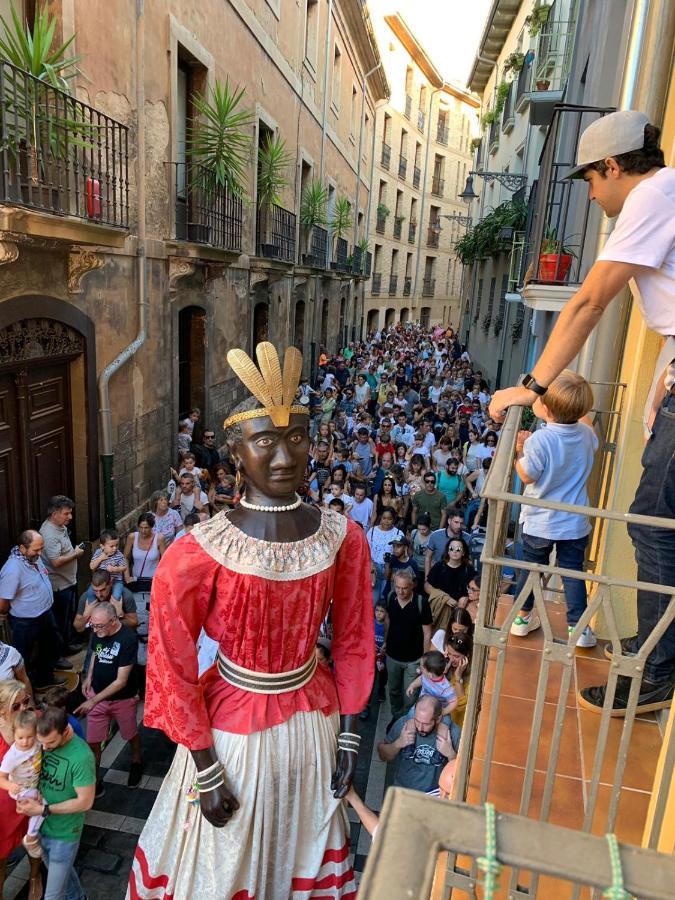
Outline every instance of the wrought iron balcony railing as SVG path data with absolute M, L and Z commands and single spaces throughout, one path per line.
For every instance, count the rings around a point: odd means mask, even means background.
M 409 276 L 404 277 L 403 296 L 410 296 L 411 290 L 412 278 Z
M 256 254 L 267 258 L 278 259 L 284 262 L 292 263 L 296 262 L 296 215 L 276 204 L 272 204 L 267 208 L 259 208 L 257 214 L 257 227 Z
M 359 276 L 364 276 L 364 268 L 365 260 L 363 252 L 359 246 L 354 246 L 352 253 L 352 274 Z
M 390 166 L 391 156 L 391 148 L 389 144 L 382 142 L 381 159 L 381 164 L 383 168 L 389 170 Z
M 344 272 L 348 271 L 348 243 L 346 239 L 342 238 L 336 238 L 336 245 L 335 260 L 332 265 L 337 271 Z
M 515 122 L 515 113 L 514 109 L 515 103 L 515 88 L 514 83 L 511 83 L 510 88 L 506 97 L 502 114 L 502 131 L 508 133 L 512 128 Z
M 408 242 L 414 245 L 416 237 L 416 223 L 409 223 L 408 234 Z
M 439 123 L 437 126 L 437 131 L 436 138 L 437 142 L 445 146 L 449 145 L 448 144 L 448 138 L 449 134 L 448 127 Z
M 499 141 L 500 131 L 499 122 L 496 120 L 490 124 L 488 142 L 489 152 L 494 153 L 499 145 Z
M 385 233 L 387 216 L 382 214 L 378 212 L 376 222 L 376 232 L 383 234 Z
M 570 67 L 576 27 L 576 21 L 558 21 L 551 15 L 548 21 L 541 27 L 538 38 L 534 64 L 534 87 L 536 91 L 554 91 L 559 92 L 564 89 Z
M 127 228 L 129 223 L 128 128 L 94 107 L 4 61 L 0 61 L 0 203 L 29 207 L 44 212 L 75 217 L 104 225 Z
M 402 217 L 397 216 L 394 218 L 393 235 L 395 239 L 401 239 L 403 219 Z
M 429 226 L 427 236 L 427 246 L 431 248 L 438 248 L 439 246 L 440 229 L 438 223 L 432 222 Z
M 373 273 L 371 283 L 371 294 L 376 296 L 380 294 L 381 290 L 382 273 Z
M 215 185 L 210 171 L 201 165 L 183 162 L 171 163 L 174 170 L 175 202 L 175 239 L 205 244 L 221 249 L 240 251 L 242 235 L 242 202 L 240 198 L 233 197 L 226 188 Z
M 395 296 L 397 292 L 398 274 L 391 274 L 389 280 L 389 288 L 388 292 L 390 296 Z
M 306 264 L 316 268 L 326 269 L 328 265 L 328 232 L 325 228 L 315 225 L 312 226 L 308 257 L 303 260 Z
M 518 76 L 516 88 L 515 108 L 519 112 L 529 99 L 529 93 L 531 89 L 532 75 L 533 66 L 530 60 L 523 64 Z
M 399 159 L 398 176 L 400 178 L 405 181 L 407 170 L 407 159 L 405 156 L 401 155 Z
M 370 277 L 371 273 L 372 263 L 372 254 L 369 250 L 366 253 L 365 269 L 365 273 L 366 277 Z
M 415 166 L 413 170 L 413 188 L 419 188 L 420 184 L 421 176 L 421 171 L 419 167 Z
M 443 196 L 444 188 L 444 179 L 438 175 L 434 175 L 432 179 L 431 193 L 436 196 L 441 197 Z
M 434 297 L 435 293 L 435 279 L 433 278 L 426 277 L 423 279 L 422 294 L 423 297 Z

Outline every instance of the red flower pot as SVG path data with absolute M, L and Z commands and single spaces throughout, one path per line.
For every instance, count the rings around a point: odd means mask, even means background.
M 565 282 L 570 272 L 573 257 L 569 254 L 541 254 L 539 258 L 539 267 L 538 280 L 544 282 Z

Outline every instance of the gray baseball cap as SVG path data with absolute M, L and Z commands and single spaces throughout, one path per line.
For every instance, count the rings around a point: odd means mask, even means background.
M 649 122 L 649 116 L 637 110 L 621 110 L 597 119 L 584 130 L 579 141 L 576 160 L 577 165 L 563 177 L 569 179 L 581 177 L 587 166 L 604 159 L 637 150 L 642 149 L 644 145 L 644 128 Z

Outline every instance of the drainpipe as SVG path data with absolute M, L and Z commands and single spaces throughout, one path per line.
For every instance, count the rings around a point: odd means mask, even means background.
M 434 95 L 441 92 L 443 88 L 437 88 L 430 92 L 430 97 L 426 136 L 427 140 L 425 155 L 424 170 L 421 183 L 422 187 L 420 203 L 420 212 L 418 220 L 421 226 L 419 240 L 417 248 L 417 254 L 415 270 L 415 277 L 412 294 L 415 300 L 418 288 L 422 248 L 424 215 L 426 195 L 426 182 L 428 167 L 428 162 L 431 143 L 431 117 L 433 106 L 433 101 Z
M 646 113 L 654 124 L 662 122 L 669 82 L 672 71 L 672 49 L 675 38 L 675 4 L 670 0 L 635 0 L 632 12 L 626 55 L 618 105 L 618 109 L 638 109 Z M 587 341 L 579 356 L 578 370 L 591 380 L 597 382 L 615 382 L 620 372 L 621 351 L 630 304 L 630 294 L 626 288 L 619 300 L 609 305 L 596 328 Z M 596 259 L 614 226 L 614 221 L 603 216 L 596 245 Z
M 104 493 L 104 515 L 106 527 L 115 527 L 114 507 L 112 418 L 110 404 L 109 382 L 111 378 L 127 361 L 133 357 L 146 340 L 148 308 L 146 293 L 145 241 L 146 235 L 145 206 L 145 121 L 144 110 L 145 102 L 144 79 L 144 0 L 136 0 L 136 99 L 137 135 L 136 176 L 138 220 L 136 261 L 137 265 L 137 286 L 138 332 L 136 338 L 107 365 L 99 377 L 98 384 L 101 451 L 101 465 Z
M 375 162 L 375 153 L 377 122 L 377 114 L 379 109 L 387 105 L 389 100 L 385 99 L 375 103 L 374 108 L 374 116 L 372 138 L 371 142 L 370 169 L 369 181 L 370 187 L 368 195 L 367 211 L 366 216 L 366 230 L 365 237 L 369 240 L 370 232 L 371 215 L 373 192 L 373 182 Z M 375 262 L 374 247 L 373 249 L 373 267 Z M 365 296 L 364 298 L 364 311 L 365 309 Z M 361 337 L 363 338 L 363 328 Z
M 321 144 L 320 159 L 320 174 L 319 181 L 323 185 L 324 177 L 324 164 L 325 146 L 327 134 L 328 92 L 328 83 L 331 45 L 332 18 L 333 0 L 328 0 L 328 6 L 326 38 L 325 67 L 324 65 L 323 108 L 323 114 Z

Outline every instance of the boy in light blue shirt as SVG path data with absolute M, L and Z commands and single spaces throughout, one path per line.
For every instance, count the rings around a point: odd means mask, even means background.
M 545 395 L 534 402 L 533 411 L 547 424 L 533 434 L 521 430 L 517 440 L 516 471 L 525 485 L 524 497 L 577 505 L 588 505 L 587 482 L 598 445 L 598 439 L 587 415 L 593 404 L 592 389 L 584 377 L 565 369 L 550 385 Z M 586 515 L 527 505 L 521 505 L 520 521 L 522 526 L 523 560 L 547 565 L 552 551 L 556 549 L 558 567 L 582 572 L 591 523 Z M 568 633 L 572 632 L 586 609 L 588 596 L 584 579 L 562 578 L 567 608 Z M 512 635 L 523 637 L 540 627 L 539 617 L 533 609 L 534 598 L 531 592 L 511 628 Z M 588 625 L 577 641 L 577 647 L 595 647 L 596 637 Z M 530 573 L 523 569 L 514 594 L 518 597 Z

